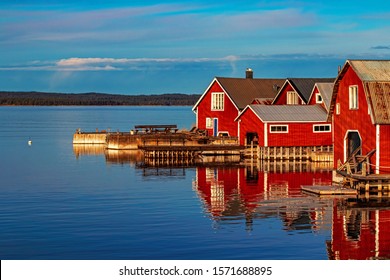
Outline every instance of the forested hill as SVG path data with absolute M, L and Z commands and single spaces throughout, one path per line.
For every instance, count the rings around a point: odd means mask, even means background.
M 35 92 L 10 92 L 0 91 L 0 106 L 51 106 L 74 105 L 86 106 L 91 105 L 105 105 L 112 106 L 131 105 L 136 106 L 141 105 L 180 106 L 178 105 L 186 106 L 184 105 L 192 106 L 196 103 L 200 96 L 195 94 L 190 95 L 184 94 L 170 94 L 148 95 L 123 95 L 111 94 L 93 93 L 71 94 L 57 93 Z

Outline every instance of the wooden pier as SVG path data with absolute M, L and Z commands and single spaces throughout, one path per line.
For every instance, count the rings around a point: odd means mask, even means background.
M 208 163 L 212 162 L 225 163 L 239 163 L 241 160 L 241 153 L 242 147 L 238 146 L 230 146 L 215 145 L 203 146 L 199 145 L 193 146 L 176 146 L 159 145 L 155 146 L 140 146 L 140 149 L 144 152 L 145 164 L 153 166 L 159 165 L 164 166 L 187 165 L 185 166 L 195 165 L 201 163 Z
M 245 158 L 253 158 L 257 159 L 274 161 L 275 160 L 305 161 L 308 160 L 314 162 L 333 162 L 333 146 L 314 146 L 302 147 L 304 146 L 296 147 L 295 146 L 289 147 L 274 147 L 276 146 L 270 147 L 256 146 L 252 145 L 246 147 L 245 152 Z
M 154 166 L 171 166 L 175 165 L 179 166 L 183 165 L 187 166 L 194 165 L 198 163 L 225 163 L 240 162 L 243 149 L 245 148 L 239 145 L 237 137 L 219 136 L 217 137 L 205 135 L 196 131 L 179 131 L 176 125 L 137 125 L 134 129 L 127 132 L 97 132 L 86 133 L 82 132 L 78 129 L 74 135 L 73 140 L 74 145 L 82 144 L 87 145 L 101 143 L 105 144 L 105 149 L 111 151 L 118 150 L 139 150 L 143 152 L 145 163 Z
M 336 186 L 301 186 L 302 191 L 309 193 L 315 194 L 321 196 L 337 195 L 341 195 L 346 196 L 344 195 L 352 196 L 356 196 L 357 194 L 357 190 L 344 187 Z
M 337 173 L 343 177 L 343 185 L 356 190 L 360 193 L 375 193 L 379 196 L 385 195 L 389 195 L 390 191 L 390 174 L 373 174 L 371 171 L 370 157 L 375 153 L 375 149 L 371 151 L 365 155 L 361 155 L 361 147 L 358 147 L 351 155 L 344 164 L 338 163 Z

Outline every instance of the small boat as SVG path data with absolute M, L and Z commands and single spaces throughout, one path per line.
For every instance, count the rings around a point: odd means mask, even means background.
M 28 141 L 28 145 L 31 146 L 32 144 L 32 140 L 30 138 Z

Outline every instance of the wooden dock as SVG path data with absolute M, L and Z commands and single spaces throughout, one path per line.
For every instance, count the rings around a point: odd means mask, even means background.
M 351 155 L 346 162 L 342 164 L 340 162 L 336 172 L 343 177 L 343 185 L 356 190 L 361 193 L 367 192 L 368 193 L 376 193 L 380 196 L 383 194 L 388 194 L 390 191 L 390 174 L 373 174 L 370 169 L 370 157 L 375 153 L 375 149 L 371 151 L 365 155 L 361 155 L 361 147 L 358 147 Z
M 245 158 L 255 158 L 263 160 L 268 160 L 272 161 L 277 160 L 304 161 L 308 160 L 314 162 L 333 162 L 333 147 L 331 146 L 279 146 L 266 147 L 260 146 L 254 146 L 253 144 L 246 147 L 245 152 Z
M 335 186 L 301 186 L 302 191 L 322 196 L 337 195 L 341 195 L 356 196 L 357 194 L 357 190 L 343 187 Z
M 276 162 L 283 161 L 283 165 L 287 162 L 300 162 L 303 164 L 309 161 L 323 164 L 327 164 L 333 160 L 333 150 L 331 146 L 306 147 L 262 147 L 253 145 L 245 147 L 239 145 L 238 137 L 218 136 L 209 136 L 196 129 L 187 130 L 178 130 L 176 125 L 166 125 L 138 125 L 128 132 L 114 132 L 108 131 L 82 132 L 79 128 L 73 136 L 73 144 L 103 144 L 107 150 L 139 150 L 143 152 L 145 160 L 152 165 L 175 165 L 181 163 L 188 165 L 192 165 L 200 162 L 205 163 L 238 163 L 245 159 L 255 160 L 264 162 L 271 169 L 273 168 L 278 169 Z

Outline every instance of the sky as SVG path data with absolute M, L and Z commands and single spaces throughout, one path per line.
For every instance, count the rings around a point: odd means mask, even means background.
M 320 77 L 336 77 L 338 65 L 342 66 L 347 59 L 390 59 L 390 1 L 376 0 L 366 1 L 358 0 L 296 1 L 282 0 L 254 1 L 244 0 L 236 1 L 174 0 L 170 1 L 92 0 L 0 0 L 0 91 L 35 91 L 75 93 L 94 92 L 122 94 L 150 94 L 173 93 L 202 94 L 215 77 L 245 77 L 245 68 L 253 69 L 255 78 Z

